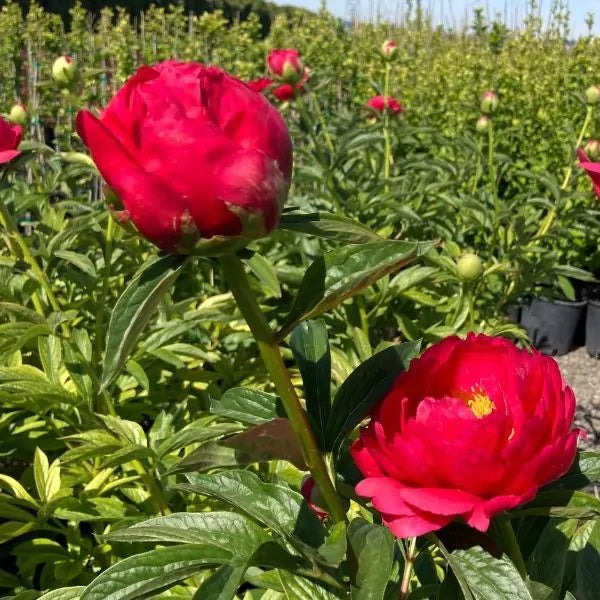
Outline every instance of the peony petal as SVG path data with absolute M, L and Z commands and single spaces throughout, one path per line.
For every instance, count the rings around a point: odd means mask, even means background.
M 5 164 L 12 160 L 21 154 L 21 152 L 17 150 L 2 150 L 4 151 L 0 151 L 0 165 Z
M 78 114 L 76 124 L 77 132 L 88 147 L 100 172 L 110 187 L 120 199 L 128 212 L 132 221 L 142 234 L 164 250 L 171 250 L 180 238 L 182 222 L 186 217 L 186 207 L 181 197 L 161 180 L 146 172 L 97 118 L 87 111 L 83 111 Z
M 406 538 L 420 536 L 438 530 L 447 525 L 452 521 L 452 517 L 435 515 L 423 513 L 417 515 L 388 519 L 384 518 L 384 523 L 397 538 Z
M 400 490 L 400 495 L 405 502 L 416 509 L 439 515 L 458 515 L 472 510 L 482 500 L 478 497 L 456 489 L 430 488 L 409 488 L 407 487 Z

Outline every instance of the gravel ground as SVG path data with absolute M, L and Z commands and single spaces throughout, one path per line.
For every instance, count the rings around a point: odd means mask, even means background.
M 577 402 L 576 416 L 575 420 L 576 424 L 587 432 L 587 439 L 581 439 L 579 443 L 580 448 L 592 448 L 600 451 L 600 360 L 589 357 L 584 346 L 564 356 L 556 357 L 566 382 L 573 388 Z

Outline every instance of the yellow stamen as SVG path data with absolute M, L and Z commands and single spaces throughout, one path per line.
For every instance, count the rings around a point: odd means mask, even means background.
M 463 401 L 478 419 L 480 419 L 492 413 L 496 408 L 494 403 L 480 386 L 473 386 L 470 391 L 462 390 L 455 394 L 457 398 Z

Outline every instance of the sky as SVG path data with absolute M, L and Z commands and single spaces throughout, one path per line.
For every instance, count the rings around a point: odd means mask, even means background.
M 529 0 L 422 0 L 422 5 L 432 13 L 436 22 L 442 22 L 449 25 L 463 23 L 466 13 L 471 22 L 474 8 L 481 7 L 493 15 L 500 12 L 510 24 L 515 22 L 520 23 L 526 14 L 529 4 Z M 395 20 L 401 20 L 404 7 L 409 4 L 409 0 L 327 0 L 327 7 L 334 15 L 347 19 L 352 15 L 352 6 L 361 17 L 366 19 L 375 18 L 378 11 L 384 19 Z M 587 28 L 584 21 L 586 14 L 590 12 L 595 13 L 594 33 L 600 34 L 600 0 L 571 0 L 566 2 L 571 12 L 572 30 L 575 36 L 587 33 Z M 320 5 L 320 0 L 274 0 L 280 4 L 289 4 L 301 6 L 314 10 L 318 9 Z M 554 0 L 538 0 L 545 21 Z

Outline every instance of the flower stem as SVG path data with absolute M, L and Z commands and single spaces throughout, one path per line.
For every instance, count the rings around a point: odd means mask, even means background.
M 102 284 L 97 308 L 95 330 L 95 340 L 97 359 L 101 359 L 104 342 L 104 317 L 106 298 L 109 290 L 112 262 L 113 237 L 114 231 L 114 220 L 109 213 L 106 231 L 104 253 L 104 270 Z
M 225 255 L 220 258 L 221 267 L 227 282 L 241 312 L 254 336 L 261 355 L 283 404 L 291 426 L 301 445 L 305 461 L 325 501 L 334 522 L 345 521 L 345 512 L 331 479 L 313 433 L 284 363 L 273 332 L 252 294 L 243 264 L 236 255 Z
M 383 128 L 385 148 L 384 153 L 384 177 L 386 181 L 385 188 L 385 192 L 389 191 L 387 180 L 389 179 L 390 173 L 390 168 L 392 160 L 391 144 L 389 128 L 389 110 L 387 106 L 384 106 L 384 123 Z M 384 82 L 384 99 L 386 104 L 388 102 L 390 93 L 390 83 L 391 65 L 389 61 L 386 60 Z
M 542 223 L 538 231 L 533 239 L 537 239 L 544 236 L 549 230 L 557 215 L 557 205 L 556 202 Z M 580 147 L 593 115 L 593 105 L 588 105 L 585 118 L 577 140 L 575 148 L 577 149 Z M 571 163 L 560 188 L 563 191 L 565 191 L 571 178 L 573 171 L 573 160 Z
M 412 576 L 416 554 L 417 536 L 412 538 L 410 538 L 409 547 L 406 554 L 403 574 L 400 593 L 399 600 L 406 600 L 409 594 L 410 588 L 410 583 Z
M 497 515 L 494 519 L 495 525 L 500 535 L 502 542 L 504 551 L 514 564 L 522 577 L 525 579 L 527 575 L 527 569 L 513 528 L 509 520 L 503 515 Z

